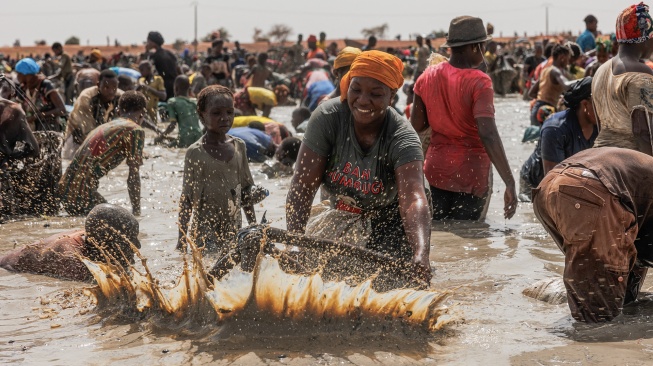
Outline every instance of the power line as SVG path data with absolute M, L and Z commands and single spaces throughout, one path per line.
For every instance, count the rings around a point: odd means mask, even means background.
M 139 8 L 117 9 L 88 10 L 76 11 L 66 11 L 58 12 L 54 11 L 42 12 L 27 12 L 5 13 L 1 14 L 5 17 L 36 16 L 54 16 L 77 15 L 97 15 L 127 13 L 136 13 L 140 11 L 146 11 L 150 12 L 174 9 L 186 9 L 185 6 L 169 6 L 165 7 L 147 7 Z

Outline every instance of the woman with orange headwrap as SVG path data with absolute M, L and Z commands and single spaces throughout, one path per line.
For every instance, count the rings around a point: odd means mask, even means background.
M 429 251 L 430 247 L 430 207 L 426 195 L 422 170 L 423 154 L 418 136 L 408 123 L 391 106 L 391 102 L 404 81 L 402 76 L 403 64 L 397 57 L 378 51 L 368 51 L 360 54 L 351 65 L 350 71 L 340 81 L 341 97 L 321 104 L 312 114 L 299 152 L 296 169 L 288 195 L 286 209 L 288 230 L 304 233 L 312 202 L 319 186 L 331 195 L 331 208 L 357 215 L 369 229 L 369 235 L 364 241 L 366 248 L 391 255 L 416 264 L 418 277 L 427 281 L 430 277 Z M 350 237 L 340 239 L 351 242 Z

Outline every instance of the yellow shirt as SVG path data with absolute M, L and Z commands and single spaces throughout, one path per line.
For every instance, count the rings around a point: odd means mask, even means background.
M 143 93 L 147 100 L 147 104 L 146 109 L 148 117 L 153 123 L 157 123 L 158 109 L 159 98 L 152 93 L 148 91 L 144 91 Z M 141 84 L 148 85 L 158 91 L 166 91 L 164 81 L 161 76 L 155 75 L 150 83 L 147 82 L 144 77 L 139 78 L 138 82 Z
M 250 101 L 252 104 L 257 106 L 257 108 L 262 109 L 266 105 L 276 106 L 277 104 L 276 96 L 273 91 L 265 88 L 257 87 L 248 87 L 247 89 L 249 96 Z

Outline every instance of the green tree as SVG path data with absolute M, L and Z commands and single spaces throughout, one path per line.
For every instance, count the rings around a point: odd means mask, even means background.
M 203 37 L 199 40 L 202 42 L 211 42 L 216 39 L 219 38 L 225 41 L 225 42 L 229 42 L 231 35 L 229 31 L 225 28 L 221 27 L 208 33 Z
M 280 43 L 285 43 L 287 39 L 293 32 L 292 28 L 287 25 L 283 24 L 274 24 L 267 35 L 271 39 L 273 39 Z
M 368 37 L 374 36 L 379 39 L 383 39 L 389 27 L 387 23 L 385 23 L 379 26 L 368 28 L 364 28 L 361 32 L 365 38 L 370 38 Z
M 182 51 L 184 48 L 186 44 L 186 41 L 182 39 L 176 39 L 172 46 L 176 51 Z
M 67 45 L 78 45 L 80 44 L 80 40 L 79 38 L 75 36 L 72 36 L 65 40 L 64 44 Z

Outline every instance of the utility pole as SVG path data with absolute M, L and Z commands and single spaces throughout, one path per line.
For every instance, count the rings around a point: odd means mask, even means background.
M 552 5 L 549 3 L 544 3 L 543 5 L 545 8 L 545 36 L 548 36 L 549 34 L 549 7 Z
M 197 54 L 198 50 L 197 25 L 198 23 L 197 20 L 197 11 L 198 1 L 194 1 L 190 4 L 195 7 L 194 8 L 194 39 L 193 43 L 194 47 L 194 53 Z

